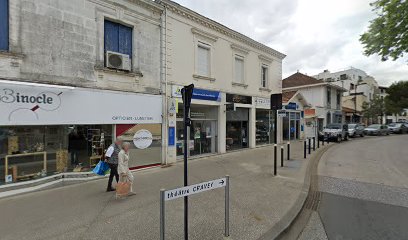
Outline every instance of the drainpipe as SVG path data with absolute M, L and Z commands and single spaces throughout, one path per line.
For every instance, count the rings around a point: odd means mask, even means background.
M 162 89 L 163 94 L 164 92 L 163 107 L 163 115 L 162 119 L 163 119 L 162 127 L 163 137 L 162 141 L 163 145 L 163 155 L 162 159 L 163 159 L 162 163 L 167 164 L 168 160 L 168 114 L 167 110 L 168 106 L 168 93 L 167 88 L 168 90 L 167 77 L 167 58 L 166 54 L 167 48 L 167 11 L 166 6 L 162 5 L 164 9 L 161 17 L 160 32 L 160 56 L 161 54 L 160 78 Z M 160 0 L 156 2 L 160 5 Z M 164 84 L 164 90 L 163 87 L 163 82 Z

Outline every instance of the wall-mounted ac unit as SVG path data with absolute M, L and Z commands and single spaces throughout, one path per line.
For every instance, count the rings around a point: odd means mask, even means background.
M 106 54 L 106 66 L 109 68 L 123 70 L 130 71 L 131 69 L 131 61 L 129 55 L 125 54 L 118 53 L 110 51 L 107 51 Z

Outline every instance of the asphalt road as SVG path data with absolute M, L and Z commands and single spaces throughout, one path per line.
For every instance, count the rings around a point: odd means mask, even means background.
M 383 240 L 390 239 L 408 239 L 408 135 L 393 135 L 386 137 L 367 137 L 363 139 L 353 139 L 328 150 L 320 161 L 318 169 L 318 188 L 320 195 L 320 200 L 317 211 L 313 213 L 306 227 L 298 239 L 331 239 L 335 240 L 352 239 L 379 239 Z

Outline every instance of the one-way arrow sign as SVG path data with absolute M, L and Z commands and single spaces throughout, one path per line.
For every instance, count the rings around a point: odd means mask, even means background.
M 206 182 L 199 183 L 197 184 L 170 190 L 165 191 L 165 199 L 166 201 L 175 199 L 183 197 L 202 192 L 218 188 L 225 187 L 226 183 L 226 178 L 220 178 L 222 179 L 218 179 Z

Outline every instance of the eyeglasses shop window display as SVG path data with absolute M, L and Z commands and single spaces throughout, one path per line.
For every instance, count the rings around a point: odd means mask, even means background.
M 217 117 L 218 115 L 216 106 L 194 105 L 194 103 L 191 107 L 190 112 L 191 124 L 188 135 L 189 135 L 189 155 L 192 156 L 204 154 L 209 154 L 217 152 Z M 184 129 L 183 118 L 183 104 L 179 102 L 178 107 L 176 132 L 177 142 L 177 156 L 182 156 L 183 154 L 184 141 L 183 134 Z
M 256 112 L 256 144 L 258 145 L 274 143 L 274 131 L 273 127 L 274 121 L 274 115 L 272 111 L 271 110 L 261 109 L 257 109 Z
M 104 148 L 112 143 L 112 133 L 113 125 L 51 125 L 47 126 L 13 126 L 0 128 L 0 181 L 14 182 L 39 178 L 54 174 L 60 172 L 80 172 L 89 171 L 99 160 L 103 152 Z

